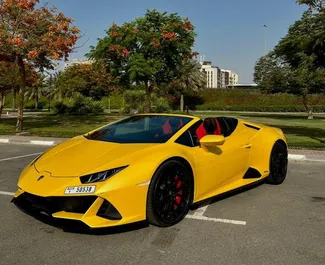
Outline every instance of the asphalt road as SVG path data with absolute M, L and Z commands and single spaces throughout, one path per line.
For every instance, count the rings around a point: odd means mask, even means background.
M 174 227 L 162 229 L 151 226 L 136 226 L 122 231 L 116 230 L 103 231 L 94 235 L 66 232 L 56 227 L 49 225 L 23 213 L 10 203 L 11 196 L 4 194 L 15 192 L 18 175 L 21 171 L 37 154 L 47 147 L 8 145 L 0 145 L 0 264 L 147 264 L 296 264 L 325 264 L 325 164 L 315 163 L 291 163 L 287 180 L 280 187 L 264 184 L 234 195 L 218 199 L 208 205 L 189 212 L 190 216 Z

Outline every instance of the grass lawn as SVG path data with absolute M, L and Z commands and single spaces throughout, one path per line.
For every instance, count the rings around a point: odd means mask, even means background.
M 108 123 L 116 120 L 121 118 L 123 116 L 110 116 L 106 115 L 92 116 L 65 116 L 41 115 L 36 117 L 25 117 L 23 127 L 24 125 L 24 132 L 28 132 L 30 136 L 31 135 L 36 136 L 41 136 L 65 138 L 69 138 L 85 133 L 102 126 Z M 16 120 L 15 118 L 0 119 L 0 135 L 9 134 L 15 134 L 15 130 Z
M 288 142 L 290 148 L 299 148 L 320 149 L 325 150 L 325 115 L 315 115 L 314 120 L 307 120 L 306 116 L 303 116 L 295 114 L 270 114 L 232 113 L 211 112 L 207 113 L 192 113 L 203 117 L 210 116 L 231 116 L 249 120 L 251 121 L 281 128 L 284 132 L 287 138 Z M 112 115 L 88 116 L 64 116 L 42 115 L 43 116 L 31 117 L 26 117 L 24 121 L 24 131 L 29 132 L 30 135 L 57 137 L 71 137 L 82 134 L 115 120 L 122 118 L 124 116 Z M 15 129 L 16 119 L 0 119 L 0 135 L 9 134 L 15 134 Z

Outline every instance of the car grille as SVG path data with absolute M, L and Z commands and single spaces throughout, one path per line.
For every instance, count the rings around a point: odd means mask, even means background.
M 67 197 L 44 197 L 38 196 L 25 192 L 13 201 L 16 205 L 24 210 L 28 211 L 39 212 L 44 212 L 50 215 L 57 212 L 63 211 L 67 212 L 80 213 L 85 213 L 95 201 L 98 198 L 95 196 L 89 196 Z

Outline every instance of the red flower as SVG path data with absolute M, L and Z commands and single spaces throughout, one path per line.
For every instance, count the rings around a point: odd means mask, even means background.
M 122 56 L 125 57 L 127 57 L 129 53 L 129 52 L 125 47 L 122 52 Z
M 35 50 L 33 50 L 28 53 L 28 58 L 33 59 L 37 58 L 38 56 L 38 52 Z
M 165 39 L 172 39 L 176 38 L 176 33 L 172 32 L 174 33 L 168 33 L 170 32 L 163 31 L 163 35 Z

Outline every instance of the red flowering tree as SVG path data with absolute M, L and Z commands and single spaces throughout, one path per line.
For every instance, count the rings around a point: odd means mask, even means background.
M 146 111 L 151 112 L 151 94 L 154 88 L 159 84 L 169 82 L 178 76 L 178 72 L 184 61 L 190 59 L 197 54 L 192 52 L 192 48 L 194 44 L 195 36 L 194 27 L 187 18 L 182 18 L 176 14 L 161 13 L 155 10 L 151 10 L 146 13 L 144 17 L 138 18 L 133 21 L 125 23 L 120 26 L 113 24 L 107 32 L 107 36 L 99 41 L 96 47 L 92 47 L 88 57 L 105 63 L 108 69 L 122 80 L 126 80 L 129 82 L 143 83 L 146 90 Z
M 73 47 L 78 39 L 79 30 L 72 25 L 72 20 L 61 13 L 57 11 L 55 7 L 49 8 L 46 5 L 41 7 L 35 7 L 41 0 L 0 0 L 0 60 L 16 62 L 19 68 L 20 84 L 19 93 L 20 97 L 17 122 L 17 131 L 22 131 L 23 119 L 24 97 L 27 77 L 26 70 L 26 64 L 39 69 L 50 69 L 53 67 L 52 62 L 56 60 L 67 59 Z

